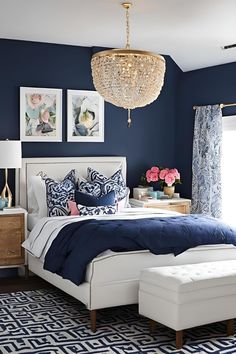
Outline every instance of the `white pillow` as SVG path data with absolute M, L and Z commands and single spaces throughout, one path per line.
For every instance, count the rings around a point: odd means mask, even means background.
M 126 188 L 126 196 L 117 203 L 117 211 L 118 213 L 122 211 L 124 208 L 128 208 L 130 207 L 129 200 L 130 190 L 127 186 Z
M 34 176 L 33 176 L 29 179 L 28 184 L 28 194 L 27 192 L 28 200 L 28 212 L 31 214 L 38 214 L 39 208 L 36 198 L 36 197 L 33 190 L 32 180 Z
M 47 215 L 47 211 L 46 192 L 46 187 L 44 179 L 43 180 L 41 176 L 32 176 L 31 179 L 32 188 L 37 202 L 38 208 L 38 216 L 41 217 L 46 217 Z

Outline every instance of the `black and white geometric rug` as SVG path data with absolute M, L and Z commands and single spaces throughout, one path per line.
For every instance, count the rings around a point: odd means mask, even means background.
M 62 292 L 53 290 L 39 290 L 13 293 L 0 295 L 0 354 L 13 354 L 17 353 L 26 354 L 72 354 L 76 353 L 137 354 L 160 354 L 164 353 L 193 354 L 217 353 L 228 354 L 236 353 L 236 337 L 226 337 L 226 328 L 223 322 L 186 331 L 185 343 L 182 350 L 175 350 L 175 335 L 173 331 L 159 324 L 153 337 L 149 334 L 148 321 L 137 314 L 137 306 L 127 306 L 97 311 L 97 333 L 91 333 L 89 325 L 89 312 L 82 304 Z

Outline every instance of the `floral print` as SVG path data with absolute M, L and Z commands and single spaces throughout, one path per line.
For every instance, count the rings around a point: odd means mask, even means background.
M 193 148 L 192 175 L 192 212 L 194 213 L 210 215 L 217 218 L 221 218 L 221 153 L 222 131 L 222 113 L 221 108 L 217 105 L 209 106 L 198 107 L 196 111 L 194 130 Z

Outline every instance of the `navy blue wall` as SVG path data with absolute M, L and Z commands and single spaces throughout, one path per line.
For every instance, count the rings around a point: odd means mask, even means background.
M 59 45 L 31 42 L 8 40 L 0 40 L 0 73 L 1 111 L 0 119 L 1 123 L 0 139 L 19 139 L 19 86 L 58 88 L 63 88 L 63 142 L 55 143 L 23 143 L 23 157 L 85 156 L 106 155 L 119 155 L 127 157 L 128 167 L 128 185 L 132 187 L 137 185 L 142 172 L 155 163 L 170 166 L 175 166 L 175 133 L 177 85 L 182 72 L 170 57 L 166 56 L 167 70 L 164 87 L 158 100 L 142 109 L 137 109 L 132 112 L 133 124 L 131 128 L 127 129 L 127 112 L 110 104 L 105 103 L 105 143 L 66 143 L 66 89 L 79 89 L 94 90 L 91 74 L 90 63 L 91 55 L 99 49 L 93 48 Z M 4 182 L 0 177 L 0 186 Z
M 81 89 L 94 90 L 90 66 L 91 55 L 101 48 L 91 48 L 9 40 L 1 39 L 0 44 L 0 75 L 1 109 L 0 120 L 1 124 L 0 139 L 19 139 L 19 86 L 63 88 L 63 142 L 55 143 L 23 143 L 23 157 L 115 155 L 123 155 L 127 157 L 128 165 L 128 184 L 131 188 L 137 185 L 142 172 L 155 163 L 167 166 L 177 166 L 181 172 L 183 183 L 179 188 L 183 196 L 191 197 L 191 166 L 194 113 L 191 106 L 223 102 L 235 102 L 236 63 L 229 64 L 183 73 L 170 57 L 166 56 L 167 68 L 164 87 L 158 99 L 150 105 L 133 111 L 133 125 L 129 130 L 126 126 L 127 112 L 110 104 L 105 103 L 105 143 L 66 143 L 66 89 Z M 224 109 L 224 114 L 236 114 L 236 109 Z M 3 176 L 1 172 L 0 177 L 0 186 L 3 186 Z
M 192 176 L 191 172 L 192 156 L 192 150 L 193 132 L 195 111 L 193 111 L 193 105 L 204 105 L 220 103 L 236 102 L 236 63 L 227 64 L 183 73 L 178 90 L 178 115 L 176 123 L 177 128 L 176 143 L 176 162 L 178 167 L 181 172 L 183 183 L 180 187 L 181 194 L 191 198 L 191 180 Z M 236 114 L 236 107 L 223 109 L 223 115 L 229 115 Z
M 66 143 L 66 89 L 82 89 L 93 90 L 90 65 L 91 55 L 99 48 L 90 48 L 49 44 L 8 40 L 0 40 L 0 75 L 1 109 L 0 120 L 1 124 L 0 139 L 19 139 L 19 87 L 24 86 L 56 88 L 63 88 L 63 142 L 57 143 L 23 143 L 23 157 L 85 156 L 108 155 L 122 155 L 127 157 L 128 167 L 128 184 L 131 188 L 137 185 L 142 172 L 156 163 L 162 165 L 179 168 L 183 181 L 183 185 L 178 187 L 181 192 L 182 196 L 191 196 L 191 165 L 194 116 L 193 105 L 200 105 L 236 101 L 236 63 L 213 67 L 185 73 L 182 72 L 170 57 L 166 56 L 167 68 L 164 87 L 158 100 L 148 106 L 133 111 L 133 125 L 129 130 L 126 126 L 127 114 L 125 110 L 106 103 L 105 108 L 105 143 Z M 224 114 L 236 114 L 236 109 L 224 109 Z M 0 187 L 3 186 L 3 174 L 0 172 Z M 13 184 L 13 173 L 11 172 L 11 187 Z

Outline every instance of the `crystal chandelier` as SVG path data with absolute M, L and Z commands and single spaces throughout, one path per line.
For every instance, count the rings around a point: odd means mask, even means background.
M 130 42 L 129 35 L 130 31 L 129 20 L 129 10 L 132 3 L 123 3 L 122 5 L 126 10 L 126 36 L 127 40 L 125 49 L 116 49 L 99 52 L 93 55 L 91 63 L 93 82 L 96 89 L 106 101 L 111 103 L 119 107 L 122 107 L 128 110 L 128 128 L 131 124 L 131 119 L 130 110 L 139 107 L 143 107 L 157 99 L 164 83 L 165 65 L 165 59 L 161 56 L 150 52 L 130 49 Z

